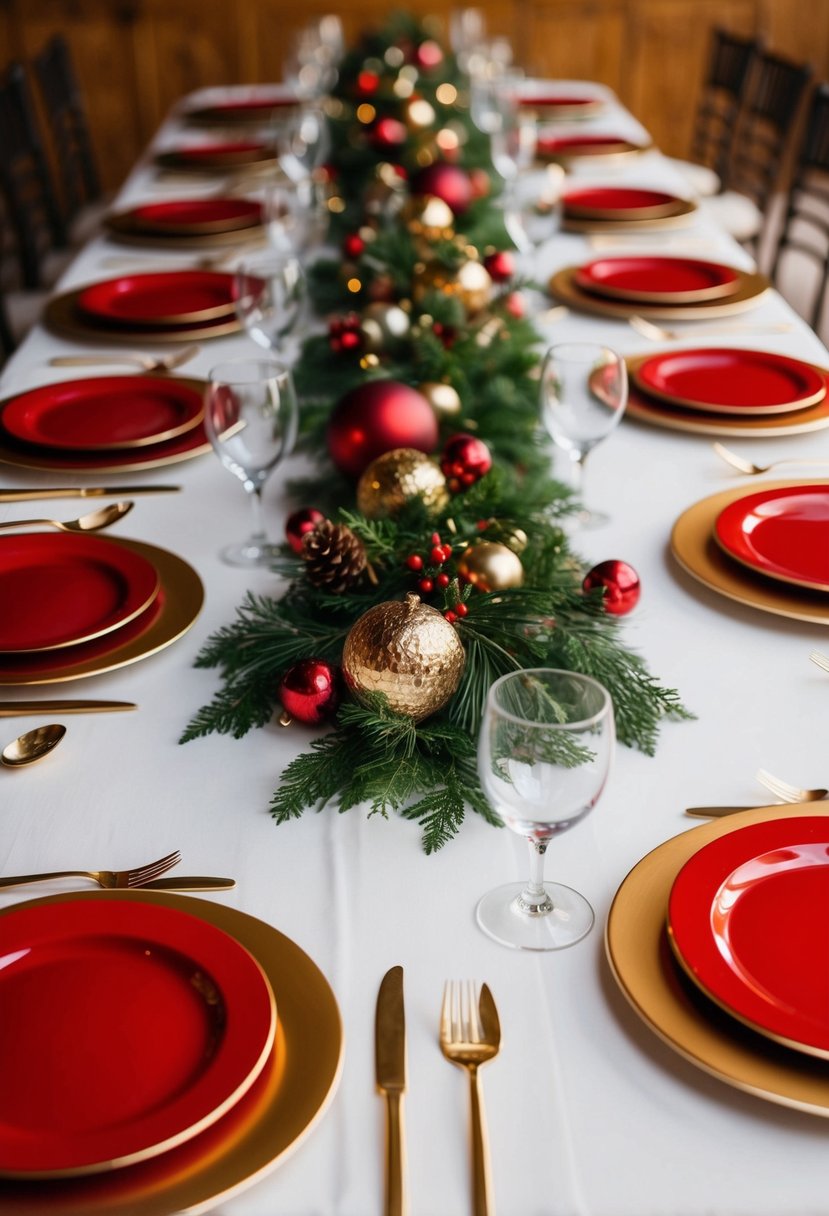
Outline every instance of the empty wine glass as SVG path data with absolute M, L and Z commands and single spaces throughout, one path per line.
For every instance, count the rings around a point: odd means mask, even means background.
M 317 245 L 324 239 L 327 222 L 327 212 L 320 194 L 319 184 L 310 178 L 297 185 L 285 178 L 271 183 L 265 189 L 262 205 L 263 209 L 263 221 L 267 229 L 269 244 L 277 253 L 302 258 L 312 246 Z
M 227 546 L 219 555 L 228 564 L 247 567 L 268 566 L 281 550 L 267 540 L 260 494 L 268 476 L 293 447 L 298 426 L 298 407 L 291 374 L 284 366 L 274 361 L 261 358 L 232 360 L 216 365 L 209 373 L 205 394 L 205 428 L 210 441 L 222 464 L 241 480 L 251 499 L 253 514 L 253 529 L 247 541 Z
M 543 880 L 545 853 L 551 838 L 573 826 L 591 810 L 603 792 L 610 770 L 615 734 L 612 700 L 606 688 L 590 677 L 563 670 L 539 668 L 512 672 L 495 681 L 489 691 L 479 737 L 478 770 L 483 790 L 497 816 L 512 831 L 528 840 L 530 853 L 530 881 L 503 885 L 481 897 L 475 912 L 479 926 L 496 941 L 514 948 L 541 951 L 558 949 L 574 944 L 589 932 L 594 922 L 593 909 L 583 896 L 569 887 Z
M 305 281 L 300 261 L 291 254 L 274 251 L 240 263 L 235 270 L 232 290 L 237 317 L 257 344 L 284 357 L 287 340 L 299 321 L 305 298 Z
M 276 114 L 274 136 L 280 167 L 289 179 L 297 184 L 307 181 L 324 162 L 330 151 L 330 140 L 327 117 L 322 109 L 307 103 Z
M 584 463 L 589 452 L 617 426 L 623 416 L 628 396 L 627 370 L 623 357 L 601 343 L 571 342 L 553 345 L 548 349 L 542 366 L 540 395 L 542 419 L 546 428 L 556 445 L 567 453 L 573 465 L 577 493 L 582 491 Z M 584 509 L 578 518 L 585 527 L 597 526 L 607 520 L 604 515 Z

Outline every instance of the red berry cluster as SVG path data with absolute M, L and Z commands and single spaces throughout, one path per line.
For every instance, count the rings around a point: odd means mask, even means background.
M 432 593 L 435 589 L 444 590 L 450 585 L 451 580 L 450 576 L 443 567 L 452 555 L 452 546 L 442 542 L 439 533 L 433 532 L 430 539 L 431 548 L 428 555 L 413 553 L 406 558 L 406 564 L 409 569 L 421 576 L 418 582 L 418 589 L 424 596 Z M 453 608 L 446 610 L 443 615 L 451 624 L 459 617 L 467 616 L 468 609 L 465 603 L 458 601 Z
M 351 312 L 338 317 L 330 318 L 328 326 L 330 348 L 336 353 L 354 352 L 362 349 L 363 339 L 361 327 L 361 320 L 358 314 Z

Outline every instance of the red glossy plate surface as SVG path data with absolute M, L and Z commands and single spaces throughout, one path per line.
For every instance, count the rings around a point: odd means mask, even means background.
M 672 886 L 668 912 L 669 934 L 675 953 L 690 977 L 720 1006 L 762 1034 L 811 1054 L 829 1057 L 829 921 L 829 822 L 819 817 L 797 817 L 772 820 L 738 829 L 703 846 L 680 870 Z
M 594 108 L 602 104 L 602 99 L 598 97 L 563 93 L 547 94 L 538 94 L 521 97 L 521 104 L 525 106 L 541 106 L 552 109 L 557 107 L 570 108 Z
M 602 218 L 657 218 L 670 214 L 681 200 L 674 195 L 661 191 L 630 187 L 583 187 L 567 191 L 562 197 L 565 211 L 575 216 Z
M 542 155 L 576 155 L 589 152 L 599 153 L 604 151 L 610 153 L 632 149 L 637 146 L 622 136 L 610 134 L 585 134 L 578 135 L 556 136 L 539 136 L 537 142 L 537 152 Z
M 186 270 L 126 275 L 94 284 L 80 291 L 77 298 L 77 306 L 84 314 L 99 321 L 111 324 L 179 325 L 192 322 L 211 321 L 218 318 L 233 315 L 232 275 L 213 271 Z
M 70 647 L 117 630 L 141 614 L 151 603 L 158 592 L 159 578 L 155 567 L 146 559 L 100 536 L 42 532 L 0 536 L 0 651 L 10 654 Z
M 257 961 L 232 937 L 193 915 L 148 903 L 86 900 L 28 907 L 6 915 L 0 925 L 0 1000 L 3 1010 L 3 1032 L 0 1036 L 0 1172 L 17 1176 L 95 1172 L 149 1158 L 189 1139 L 220 1118 L 249 1088 L 264 1067 L 274 1040 L 276 1015 L 273 993 Z
M 803 409 L 823 398 L 826 392 L 825 377 L 810 365 L 788 356 L 757 350 L 721 348 L 700 348 L 657 354 L 643 362 L 634 373 L 637 384 L 648 393 L 674 404 L 709 412 L 739 415 L 782 413 Z
M 646 302 L 671 302 L 680 303 L 721 297 L 733 293 L 739 282 L 739 274 L 735 268 L 720 264 L 691 258 L 634 256 L 596 259 L 579 268 L 574 277 L 576 284 L 586 290 L 613 298 L 640 300 Z
M 149 228 L 165 231 L 208 232 L 230 230 L 258 225 L 263 217 L 261 203 L 249 199 L 223 198 L 207 198 L 203 199 L 185 199 L 143 204 L 135 208 L 132 214 L 135 220 Z
M 8 399 L 0 411 L 0 426 L 9 436 L 26 443 L 71 451 L 108 450 L 159 443 L 179 436 L 196 426 L 203 413 L 202 396 L 182 381 L 167 377 L 131 376 L 103 376 L 45 385 Z
M 716 541 L 731 557 L 758 572 L 778 580 L 821 591 L 829 591 L 829 486 L 801 484 L 749 494 L 731 503 L 717 517 L 714 532 Z
M 168 150 L 168 154 L 173 154 L 182 159 L 197 161 L 218 158 L 226 158 L 230 159 L 266 153 L 270 154 L 270 150 L 266 144 L 261 141 L 253 140 L 239 140 L 216 142 L 182 147 Z

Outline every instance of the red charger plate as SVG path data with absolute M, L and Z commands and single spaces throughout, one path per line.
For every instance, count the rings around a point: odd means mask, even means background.
M 254 200 L 238 198 L 208 198 L 204 199 L 185 199 L 145 204 L 135 207 L 131 213 L 135 221 L 152 230 L 192 233 L 233 230 L 260 225 L 262 218 L 262 205 Z
M 691 258 L 656 256 L 619 257 L 596 259 L 579 268 L 574 277 L 576 284 L 583 289 L 612 298 L 627 299 L 658 303 L 662 302 L 681 303 L 722 297 L 735 292 L 739 282 L 739 274 L 735 268 L 720 264 Z
M 5 658 L 23 652 L 40 652 L 75 646 L 114 632 L 140 616 L 156 597 L 159 586 L 159 574 L 150 561 L 100 536 L 43 533 L 0 536 L 0 649 Z
M 16 440 L 31 444 L 70 451 L 102 451 L 154 444 L 173 439 L 193 429 L 203 416 L 203 396 L 183 381 L 168 377 L 132 376 L 101 376 L 45 385 L 10 398 L 0 407 L 0 428 Z
M 562 200 L 566 213 L 582 218 L 613 218 L 642 219 L 666 217 L 674 213 L 677 207 L 683 200 L 667 192 L 641 188 L 640 187 L 585 187 L 566 191 Z
M 717 517 L 714 530 L 715 539 L 728 555 L 757 572 L 778 580 L 818 591 L 829 591 L 829 486 L 803 484 L 751 494 L 732 502 Z
M 5 916 L 0 924 L 0 988 L 5 1032 L 0 1037 L 0 1173 L 16 1177 L 65 1176 L 117 1168 L 157 1155 L 197 1135 L 229 1110 L 253 1084 L 269 1057 L 276 1029 L 276 1007 L 270 986 L 258 962 L 229 935 L 193 915 L 148 903 L 81 900 L 31 906 Z
M 826 378 L 815 368 L 797 359 L 771 352 L 725 348 L 702 348 L 660 353 L 644 361 L 635 371 L 634 377 L 639 387 L 654 396 L 673 404 L 715 413 L 742 415 L 790 412 L 803 409 L 823 399 L 826 393 Z
M 672 886 L 668 910 L 668 931 L 674 952 L 690 978 L 721 1007 L 763 1035 L 808 1054 L 829 1057 L 829 920 L 824 913 L 829 903 L 829 823 L 822 817 L 797 817 L 772 820 L 738 829 L 703 846 L 680 870 Z
M 108 324 L 170 325 L 175 326 L 215 320 L 235 314 L 232 293 L 233 276 L 222 272 L 195 270 L 186 270 L 126 275 L 94 284 L 80 291 L 76 301 L 78 309 L 87 316 Z

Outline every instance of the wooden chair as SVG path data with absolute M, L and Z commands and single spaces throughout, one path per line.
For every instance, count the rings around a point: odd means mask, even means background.
M 698 191 L 704 195 L 720 192 L 729 162 L 737 117 L 740 113 L 752 67 L 761 48 L 759 39 L 744 37 L 716 27 L 712 32 L 709 59 L 701 96 L 695 116 L 691 147 L 691 169 L 696 170 Z
M 37 79 L 50 132 L 63 200 L 65 215 L 70 222 L 77 217 L 83 207 L 100 199 L 102 191 L 94 154 L 85 103 L 79 86 L 67 41 L 61 34 L 54 34 L 33 61 L 34 72 Z
M 8 222 L 14 235 L 22 285 L 30 289 L 39 288 L 44 282 L 44 259 L 50 250 L 66 248 L 67 230 L 53 185 L 40 135 L 32 96 L 25 70 L 21 63 L 12 63 L 0 80 L 0 184 Z
M 792 299 L 793 305 L 806 316 L 815 331 L 819 327 L 829 281 L 829 84 L 822 83 L 816 88 L 812 97 L 803 141 L 800 150 L 771 269 L 771 276 L 777 286 L 781 284 L 784 261 L 789 261 L 789 270 L 796 270 L 797 299 Z M 804 296 L 803 258 L 811 260 L 818 271 L 807 288 L 814 292 L 810 306 Z M 803 256 L 790 259 L 784 257 L 788 252 Z
M 0 292 L 0 365 L 2 365 L 15 349 L 17 344 L 6 309 L 5 302 L 2 292 Z

